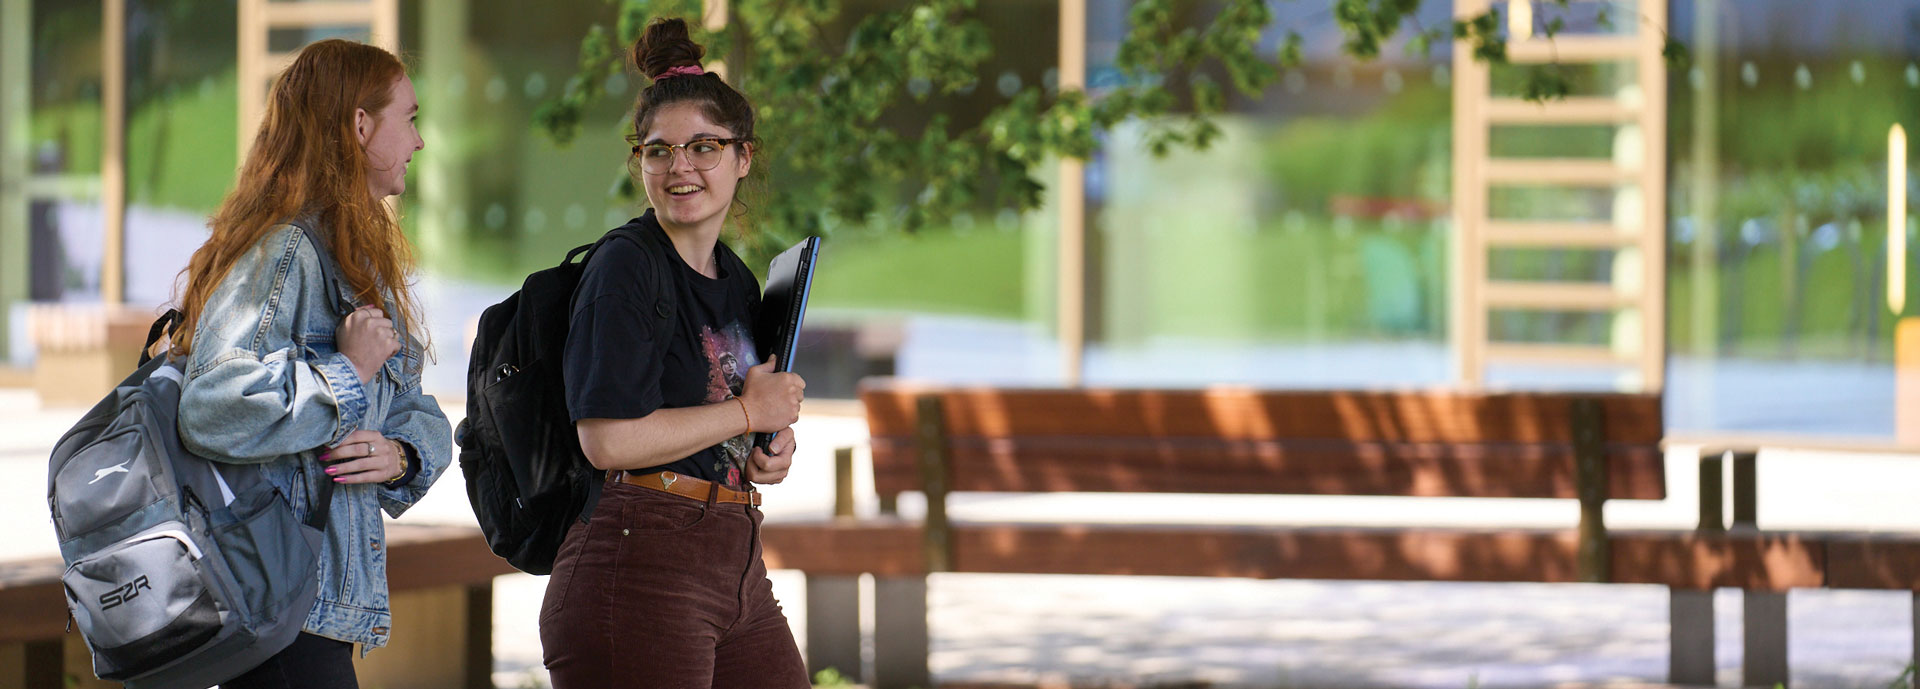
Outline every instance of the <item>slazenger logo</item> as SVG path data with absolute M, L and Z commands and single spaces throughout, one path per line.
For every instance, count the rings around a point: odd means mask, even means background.
M 147 576 L 143 575 L 100 596 L 99 601 L 102 611 L 109 610 L 137 597 L 141 590 L 152 590 Z
M 127 466 L 133 460 L 130 459 L 119 464 L 97 470 L 94 479 L 90 480 L 88 485 L 91 485 L 113 473 L 131 473 Z

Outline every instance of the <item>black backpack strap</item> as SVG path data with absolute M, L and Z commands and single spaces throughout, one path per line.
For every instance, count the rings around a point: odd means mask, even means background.
M 647 272 L 653 277 L 655 289 L 656 303 L 653 315 L 662 320 L 661 326 L 669 328 L 677 324 L 677 312 L 674 286 L 669 275 L 669 266 L 661 266 L 661 259 L 634 225 L 630 224 L 615 229 L 600 241 L 605 242 L 617 237 L 627 239 L 641 248 L 642 252 L 652 263 Z M 668 338 L 656 338 L 656 356 L 665 356 Z
M 322 485 L 308 517 L 304 522 L 308 526 L 317 530 L 325 531 L 331 510 L 331 502 L 335 488 L 334 482 L 330 478 L 321 480 Z
M 159 340 L 163 333 L 170 338 L 179 325 L 183 317 L 180 311 L 176 309 L 169 309 L 157 319 L 153 323 L 142 347 L 138 366 L 143 367 L 153 359 L 151 352 L 152 348 Z
M 287 221 L 302 231 L 314 248 L 320 264 L 322 280 L 328 303 L 338 317 L 353 312 L 354 308 L 343 296 L 343 287 L 338 266 L 324 237 L 312 227 L 312 223 L 303 217 Z M 310 513 L 304 523 L 309 527 L 324 531 L 330 517 L 332 497 L 336 486 L 332 480 L 322 480 Z

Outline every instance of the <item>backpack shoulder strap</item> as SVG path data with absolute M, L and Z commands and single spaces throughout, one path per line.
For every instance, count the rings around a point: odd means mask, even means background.
M 138 367 L 144 367 L 153 359 L 152 350 L 163 334 L 171 338 L 184 316 L 178 309 L 169 309 L 152 323 L 141 350 Z
M 656 298 L 653 314 L 658 320 L 658 326 L 663 328 L 662 332 L 671 332 L 678 323 L 677 294 L 667 266 L 663 266 L 661 258 L 636 227 L 630 224 L 612 230 L 603 241 L 620 238 L 634 243 L 648 262 L 647 272 L 653 281 Z M 655 357 L 664 357 L 671 337 L 656 337 Z
M 311 225 L 306 219 L 298 218 L 287 221 L 302 231 L 314 249 L 319 261 L 328 303 L 337 316 L 352 312 L 353 307 L 342 298 L 342 287 L 339 269 L 324 238 Z M 330 515 L 332 498 L 335 486 L 332 480 L 323 480 L 305 524 L 314 529 L 325 531 Z
M 342 296 L 344 286 L 341 281 L 339 268 L 324 237 L 312 227 L 312 223 L 307 218 L 295 218 L 287 222 L 301 230 L 314 248 L 320 264 L 323 282 L 326 286 L 328 304 L 338 316 L 352 312 L 353 308 Z

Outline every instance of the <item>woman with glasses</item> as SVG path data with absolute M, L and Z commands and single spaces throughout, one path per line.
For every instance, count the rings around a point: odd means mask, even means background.
M 780 483 L 790 468 L 795 445 L 788 427 L 797 420 L 805 382 L 758 359 L 750 333 L 761 290 L 753 274 L 720 239 L 756 148 L 753 107 L 739 92 L 699 65 L 705 49 L 691 40 L 683 19 L 652 22 L 633 48 L 635 66 L 653 82 L 639 94 L 633 123 L 630 165 L 652 207 L 593 253 L 575 293 L 563 363 L 568 409 L 587 459 L 607 475 L 587 522 L 574 524 L 557 555 L 539 619 L 545 661 L 556 689 L 619 687 L 764 687 L 804 689 L 810 685 L 790 629 L 771 591 L 759 545 L 760 497 L 751 484 Z M 768 453 L 751 446 L 751 434 L 779 432 Z

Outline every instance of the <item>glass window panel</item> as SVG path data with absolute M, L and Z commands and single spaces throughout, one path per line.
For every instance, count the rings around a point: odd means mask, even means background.
M 1338 29 L 1322 8 L 1276 3 L 1275 44 L 1286 28 L 1302 33 L 1305 61 L 1259 98 L 1233 97 L 1220 121 L 1226 136 L 1206 151 L 1179 151 L 1157 158 L 1143 148 L 1138 124 L 1113 130 L 1090 168 L 1089 228 L 1095 235 L 1097 313 L 1090 330 L 1087 380 L 1097 384 L 1194 386 L 1224 382 L 1303 387 L 1441 384 L 1448 380 L 1447 312 L 1451 145 L 1450 45 L 1413 57 L 1396 45 L 1385 46 L 1378 61 L 1359 62 L 1341 53 Z M 1090 64 L 1099 72 L 1119 35 L 1094 32 Z M 1428 26 L 1446 25 L 1448 7 L 1423 7 L 1418 20 Z M 1125 2 L 1092 3 L 1090 17 L 1111 16 L 1124 16 Z
M 1491 158 L 1583 158 L 1610 159 L 1614 152 L 1618 127 L 1607 125 L 1591 125 L 1573 126 L 1498 125 L 1490 127 L 1488 144 Z
M 1564 344 L 1604 346 L 1610 345 L 1615 318 L 1612 313 L 1583 311 L 1528 311 L 1496 309 L 1490 312 L 1488 322 L 1490 338 L 1495 342 L 1508 343 Z
M 1611 250 L 1587 250 L 1520 248 L 1499 248 L 1489 252 L 1487 267 L 1489 278 L 1498 280 L 1561 282 L 1605 282 L 1611 280 L 1617 251 Z
M 1526 93 L 1525 87 L 1532 69 L 1542 68 L 1557 72 L 1566 82 L 1569 96 L 1614 96 L 1637 89 L 1637 68 L 1635 63 L 1626 61 L 1551 64 L 1497 63 L 1490 67 L 1491 93 L 1496 97 L 1520 97 Z
M 98 5 L 37 0 L 32 7 L 31 81 L 28 97 L 29 174 L 39 182 L 37 193 L 28 193 L 29 299 L 36 301 L 98 301 L 104 241 L 100 229 L 99 183 L 103 146 L 101 14 Z
M 329 39 L 340 39 L 365 42 L 370 40 L 370 30 L 364 25 L 341 25 L 292 28 L 275 28 L 268 31 L 267 49 L 271 53 L 296 53 L 309 44 L 317 41 Z
M 1495 186 L 1489 191 L 1489 217 L 1502 220 L 1574 220 L 1583 221 L 1608 220 L 1613 217 L 1615 204 L 1621 195 L 1616 188 L 1583 188 L 1532 186 Z
M 1529 0 L 1535 35 L 1544 35 L 1546 27 L 1556 20 L 1561 21 L 1560 36 L 1610 35 L 1634 35 L 1642 25 L 1638 0 L 1611 0 L 1596 2 L 1587 1 L 1562 3 L 1553 1 Z M 1494 3 L 1505 13 L 1513 7 L 1510 2 Z
M 1894 313 L 1888 307 L 1886 238 L 1888 133 L 1892 124 L 1920 122 L 1920 50 L 1911 39 L 1920 4 L 1911 0 L 1800 3 L 1781 0 L 1675 1 L 1672 34 L 1694 54 L 1694 64 L 1672 81 L 1669 135 L 1673 174 L 1668 271 L 1670 319 L 1670 426 L 1676 430 L 1755 431 L 1895 437 L 1894 326 L 1912 312 Z

